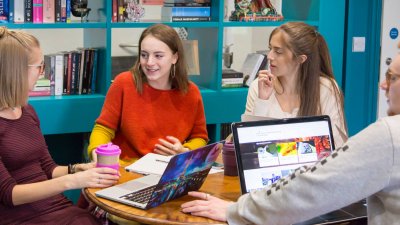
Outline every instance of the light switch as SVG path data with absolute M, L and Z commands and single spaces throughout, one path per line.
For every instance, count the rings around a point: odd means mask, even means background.
M 365 37 L 353 37 L 353 41 L 352 52 L 365 52 Z

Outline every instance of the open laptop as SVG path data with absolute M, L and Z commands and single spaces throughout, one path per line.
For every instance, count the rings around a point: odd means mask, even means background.
M 156 175 L 150 175 L 133 180 L 95 192 L 96 196 L 101 197 L 143 209 L 148 209 L 159 205 L 165 202 L 179 197 L 185 195 L 190 191 L 198 190 L 204 182 L 213 164 L 220 153 L 222 146 L 222 142 L 217 142 L 200 148 L 173 156 L 169 162 L 162 176 Z
M 329 116 L 315 116 L 311 117 L 305 117 L 246 122 L 238 122 L 232 124 L 232 128 L 238 171 L 242 194 L 247 193 L 253 190 L 261 189 L 275 182 L 279 179 L 290 174 L 299 167 L 305 165 L 312 165 L 316 162 L 329 155 L 334 150 L 334 142 L 332 132 L 331 124 Z

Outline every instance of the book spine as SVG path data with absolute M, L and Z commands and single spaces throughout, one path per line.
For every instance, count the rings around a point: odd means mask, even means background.
M 61 22 L 61 0 L 55 0 L 55 22 Z
M 33 97 L 34 96 L 50 96 L 50 90 L 46 90 L 42 91 L 31 91 L 29 92 L 29 96 Z
M 91 94 L 91 86 L 93 71 L 94 55 L 94 51 L 95 51 L 94 49 L 90 49 L 90 58 L 89 65 L 87 86 L 87 93 L 90 94 Z
M 62 95 L 63 91 L 63 82 L 64 64 L 64 55 L 62 54 L 58 54 L 56 55 L 55 56 L 55 73 L 54 77 L 55 77 L 54 91 L 54 95 L 59 96 L 57 95 Z
M 172 17 L 171 17 L 170 21 L 175 22 L 198 22 L 209 21 L 212 19 L 209 17 L 190 17 L 174 16 Z
M 43 0 L 33 0 L 33 23 L 43 23 Z
M 9 0 L 0 0 L 0 23 L 6 23 L 10 21 L 10 22 L 13 20 L 10 20 L 10 13 L 9 4 Z
M 33 21 L 33 1 L 31 0 L 25 0 L 25 22 L 30 23 L 34 22 Z
M 125 1 L 123 0 L 118 0 L 118 22 L 125 22 L 124 11 L 125 13 Z
M 96 83 L 97 73 L 98 57 L 99 51 L 98 49 L 94 49 L 93 60 L 93 66 L 91 80 L 91 85 L 90 83 L 91 88 L 90 93 L 92 94 L 96 93 Z
M 82 81 L 83 79 L 82 88 L 82 94 L 88 94 L 89 85 L 89 81 L 91 73 L 91 68 L 92 60 L 92 51 L 91 49 L 87 49 L 85 52 L 85 58 L 84 75 Z
M 66 23 L 71 23 L 71 0 L 66 0 Z
M 43 0 L 43 8 L 42 6 L 43 13 L 43 23 L 54 23 L 55 21 L 55 1 L 53 0 Z
M 50 94 L 53 95 L 55 94 L 55 55 L 51 55 L 50 58 L 50 73 L 48 78 L 50 81 Z
M 63 83 L 63 95 L 67 94 L 68 79 L 68 75 L 70 68 L 70 64 L 69 66 L 70 60 L 70 53 L 68 52 L 64 54 L 64 66 Z
M 78 94 L 83 94 L 83 86 L 84 81 L 83 81 L 86 76 L 86 67 L 87 51 L 88 51 L 87 49 L 83 49 L 81 52 L 80 67 L 79 66 L 80 70 L 79 68 L 80 73 L 78 85 Z
M 75 53 L 72 52 L 68 53 L 68 69 L 66 90 L 66 94 L 69 95 L 71 94 L 71 90 L 72 76 L 72 67 L 74 56 L 73 58 L 74 54 Z
M 67 18 L 67 0 L 61 0 L 61 22 L 66 22 Z
M 14 0 L 4 0 L 5 4 L 4 7 L 6 8 L 8 7 L 8 22 L 13 22 L 14 20 Z M 1 24 L 1 20 L 0 18 L 0 22 Z M 7 4 L 8 1 L 8 5 Z
M 163 10 L 165 9 L 166 11 L 164 15 L 171 16 L 180 16 L 199 17 L 210 17 L 211 15 L 211 7 L 163 7 L 162 11 Z
M 223 78 L 222 80 L 222 84 L 242 84 L 243 82 L 243 78 Z
M 78 52 L 73 52 L 72 55 L 72 60 L 71 58 L 72 63 L 71 72 L 72 70 L 71 74 L 70 87 L 70 92 L 68 93 L 72 94 L 70 95 L 75 94 L 76 86 L 76 78 L 77 71 L 79 71 L 77 67 L 78 61 Z
M 118 0 L 112 0 L 112 22 L 118 22 Z
M 24 23 L 25 21 L 25 10 L 24 1 L 19 1 L 15 0 L 14 3 L 14 23 Z

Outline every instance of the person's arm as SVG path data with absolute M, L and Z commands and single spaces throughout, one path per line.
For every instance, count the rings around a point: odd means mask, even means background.
M 247 97 L 245 110 L 244 114 L 249 115 L 254 115 L 255 100 L 258 98 L 258 78 L 256 78 L 251 84 L 248 90 L 248 94 Z
M 118 182 L 119 176 L 118 171 L 108 168 L 93 168 L 82 172 L 61 176 L 56 178 L 40 182 L 33 183 L 27 184 L 18 184 L 13 187 L 12 192 L 12 201 L 14 206 L 29 203 L 47 198 L 63 192 L 67 190 L 76 189 L 87 187 L 103 188 L 110 186 Z M 62 171 L 66 168 L 61 167 Z
M 390 130 L 386 120 L 382 120 L 367 128 L 350 139 L 343 147 L 332 153 L 332 155 L 311 167 L 304 173 L 297 171 L 292 175 L 283 179 L 278 183 L 260 191 L 255 191 L 240 197 L 237 203 L 228 208 L 227 219 L 230 224 L 290 224 L 303 221 L 343 207 L 360 200 L 380 191 L 389 183 L 392 173 L 395 151 L 399 151 L 399 147 L 394 146 L 394 142 L 399 142 L 400 132 L 399 126 L 392 126 L 391 130 L 398 129 L 394 132 Z M 399 117 L 396 121 L 390 121 L 399 124 Z M 397 140 L 392 140 L 393 136 Z
M 331 84 L 328 79 L 322 79 L 321 82 L 322 82 L 320 92 L 321 90 L 320 102 L 321 100 L 321 113 L 330 117 L 334 139 L 335 146 L 336 148 L 340 147 L 347 141 L 348 137 L 348 133 L 345 124 L 344 114 L 341 108 L 340 103 L 340 96 L 337 96 Z
M 96 153 L 95 153 L 94 149 L 98 147 L 98 146 L 102 144 L 106 144 L 110 142 L 114 139 L 115 135 L 115 131 L 112 129 L 102 125 L 96 123 L 94 127 L 90 136 L 89 144 L 88 149 L 88 156 L 92 158 L 94 160 L 92 161 L 97 161 Z
M 187 141 L 183 144 L 183 147 L 190 149 L 188 150 L 193 150 L 201 147 L 206 145 L 207 143 L 207 141 L 205 139 L 201 138 L 195 138 L 191 139 Z

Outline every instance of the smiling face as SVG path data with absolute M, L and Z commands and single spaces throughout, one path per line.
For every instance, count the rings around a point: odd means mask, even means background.
M 285 40 L 288 38 L 284 32 L 280 31 L 272 35 L 270 40 L 269 47 L 270 51 L 267 56 L 270 63 L 270 67 L 271 73 L 278 77 L 285 76 L 292 74 L 296 74 L 299 72 L 299 68 L 300 64 L 295 60 L 295 56 L 290 50 L 286 44 Z
M 170 75 L 172 66 L 177 62 L 178 58 L 177 53 L 174 54 L 170 48 L 163 42 L 151 35 L 145 37 L 141 43 L 140 62 L 141 68 L 146 76 L 149 85 L 157 89 L 163 89 L 161 90 L 171 89 Z
M 386 80 L 380 84 L 381 88 L 386 91 L 386 95 L 388 104 L 388 115 L 396 115 L 400 114 L 400 60 L 400 54 L 398 54 L 390 65 L 388 71 L 389 75 L 387 75 L 387 80 Z

